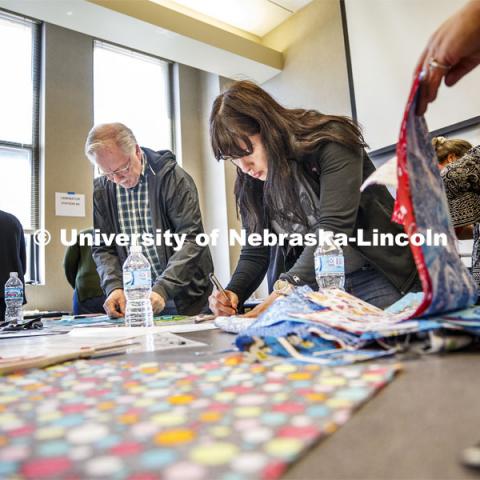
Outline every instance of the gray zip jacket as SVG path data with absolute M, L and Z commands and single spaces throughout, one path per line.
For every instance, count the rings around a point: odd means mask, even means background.
M 187 235 L 186 240 L 181 250 L 175 251 L 163 243 L 157 248 L 163 272 L 151 289 L 166 299 L 173 299 L 180 314 L 193 315 L 199 313 L 205 306 L 212 288 L 207 275 L 214 270 L 209 247 L 199 247 L 195 241 L 196 235 L 204 232 L 199 206 L 198 193 L 192 178 L 178 165 L 172 152 L 168 151 L 157 152 L 142 147 L 149 167 L 156 175 L 148 175 L 148 190 L 152 221 L 152 228 L 154 233 L 158 230 Z M 102 177 L 95 179 L 93 199 L 94 217 L 94 228 L 105 234 L 120 233 L 115 184 Z M 123 289 L 122 266 L 128 255 L 127 248 L 114 245 L 108 246 L 103 243 L 92 248 L 94 258 L 101 281 L 102 288 L 107 296 L 115 289 Z

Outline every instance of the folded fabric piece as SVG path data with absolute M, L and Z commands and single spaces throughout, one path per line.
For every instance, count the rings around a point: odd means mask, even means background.
M 422 300 L 422 294 L 409 294 L 390 307 L 390 311 L 384 311 L 366 303 L 341 290 L 331 289 L 314 292 L 308 287 L 297 288 L 289 297 L 283 297 L 275 302 L 248 327 L 244 328 L 237 337 L 236 344 L 239 350 L 250 352 L 252 359 L 263 361 L 275 356 L 286 357 L 299 361 L 315 363 L 327 366 L 344 365 L 405 351 L 415 340 L 414 353 L 432 353 L 460 348 L 473 342 L 475 337 L 480 338 L 480 308 L 414 320 L 407 319 Z
M 410 292 L 401 298 L 396 302 L 384 310 L 388 313 L 399 314 L 405 314 L 411 317 L 411 309 L 416 310 L 423 300 L 423 292 Z
M 400 320 L 392 314 L 386 314 L 380 309 L 364 302 L 341 290 L 325 290 L 315 293 L 307 285 L 296 289 L 291 295 L 277 300 L 248 327 L 240 332 L 236 340 L 237 347 L 242 351 L 249 351 L 255 360 L 264 360 L 273 356 L 285 356 L 330 366 L 353 363 L 391 354 L 395 352 L 377 348 L 368 352 L 358 350 L 370 342 L 372 338 L 362 339 L 360 333 L 381 327 L 387 327 Z
M 271 356 L 291 356 L 291 352 L 286 349 L 283 340 L 293 345 L 295 349 L 305 355 L 313 356 L 326 351 L 332 352 L 339 348 L 350 350 L 362 347 L 358 336 L 333 328 L 329 325 L 309 320 L 308 315 L 324 311 L 332 313 L 328 308 L 312 301 L 309 296 L 313 291 L 307 286 L 298 287 L 291 295 L 277 300 L 248 327 L 240 332 L 236 339 L 236 344 L 240 351 L 250 351 L 255 359 L 262 360 Z M 332 365 L 342 364 L 336 361 Z
M 228 333 L 232 333 L 237 334 L 249 327 L 255 320 L 254 318 L 243 317 L 239 315 L 235 315 L 230 317 L 222 316 L 217 316 L 214 321 L 215 326 Z

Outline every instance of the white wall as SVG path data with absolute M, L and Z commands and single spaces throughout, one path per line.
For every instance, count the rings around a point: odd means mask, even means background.
M 405 106 L 412 82 L 415 66 L 429 38 L 445 19 L 466 3 L 466 0 L 346 0 L 346 7 L 356 102 L 359 122 L 363 125 L 367 141 L 373 150 L 396 143 Z M 450 89 L 442 85 L 437 100 L 429 107 L 426 118 L 430 130 L 435 130 L 480 115 L 480 98 L 477 93 L 480 82 L 480 69 L 460 81 L 457 87 Z

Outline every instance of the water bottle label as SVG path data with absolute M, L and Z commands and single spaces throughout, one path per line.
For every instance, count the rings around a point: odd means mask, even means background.
M 20 299 L 23 301 L 23 288 L 18 286 L 12 286 L 8 287 L 5 287 L 5 300 L 9 300 Z
M 140 269 L 142 270 L 128 271 L 123 272 L 123 277 L 124 289 L 126 290 L 138 288 L 151 288 L 151 274 L 150 269 Z
M 344 257 L 340 255 L 336 256 L 332 255 L 323 255 L 315 257 L 315 271 L 316 275 L 340 274 L 344 274 Z

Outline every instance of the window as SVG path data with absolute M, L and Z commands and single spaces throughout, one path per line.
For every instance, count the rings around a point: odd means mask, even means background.
M 0 63 L 3 67 L 0 80 L 0 208 L 16 216 L 22 224 L 26 234 L 27 247 L 27 281 L 33 282 L 38 280 L 36 262 L 37 255 L 30 234 L 39 227 L 39 160 L 38 145 L 40 69 L 40 26 L 32 21 L 5 13 L 0 11 Z
M 94 120 L 96 124 L 108 122 L 121 122 L 130 128 L 135 135 L 140 145 L 156 150 L 173 148 L 173 133 L 172 110 L 170 78 L 170 64 L 160 59 L 101 42 L 96 40 L 94 50 Z

